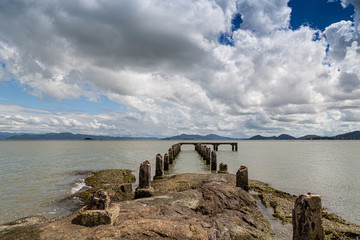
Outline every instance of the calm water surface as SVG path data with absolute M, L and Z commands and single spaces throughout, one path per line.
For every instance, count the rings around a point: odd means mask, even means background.
M 84 175 L 78 173 L 88 170 L 95 170 L 117 168 L 126 168 L 134 171 L 134 175 L 138 177 L 138 169 L 141 162 L 145 160 L 151 160 L 153 174 L 155 169 L 155 157 L 157 153 L 164 154 L 175 141 L 0 141 L 0 224 L 33 214 L 41 214 L 47 217 L 54 217 L 71 212 L 69 200 L 65 198 L 83 186 Z M 255 179 L 269 183 L 273 187 L 294 194 L 300 194 L 309 192 L 318 193 L 322 196 L 323 204 L 328 210 L 335 213 L 352 222 L 360 224 L 360 141 L 239 141 L 239 152 L 231 152 L 231 146 L 221 145 L 218 152 L 218 163 L 223 162 L 227 164 L 231 173 L 235 173 L 242 163 L 249 168 L 249 177 Z M 171 169 L 169 174 L 186 173 L 209 173 L 209 169 L 195 151 L 193 146 L 183 146 L 180 154 Z

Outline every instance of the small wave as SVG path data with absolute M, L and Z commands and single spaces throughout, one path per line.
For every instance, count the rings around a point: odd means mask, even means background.
M 82 189 L 86 186 L 85 181 L 85 179 L 81 179 L 80 181 L 79 179 L 79 183 L 78 181 L 72 189 L 71 188 L 71 193 L 74 194 Z

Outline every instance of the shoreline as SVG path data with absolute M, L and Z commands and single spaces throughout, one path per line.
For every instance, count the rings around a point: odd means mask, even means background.
M 116 172 L 119 170 L 103 170 L 99 171 L 88 171 L 94 173 L 94 175 L 86 178 L 85 182 L 94 188 L 84 192 L 76 193 L 69 197 L 79 196 L 86 201 L 93 192 L 100 188 L 106 188 L 114 198 L 116 202 L 133 202 L 133 185 L 135 181 L 131 176 L 130 170 L 123 172 Z M 272 208 L 274 213 L 271 215 L 276 219 L 286 224 L 291 224 L 291 212 L 294 205 L 295 196 L 276 189 L 271 187 L 267 184 L 256 180 L 250 180 L 249 183 L 252 195 L 256 200 L 261 202 L 267 211 Z M 154 197 L 159 196 L 164 196 L 172 192 L 179 193 L 200 187 L 206 181 L 211 181 L 208 179 L 223 177 L 231 187 L 235 185 L 235 175 L 231 174 L 177 174 L 175 175 L 167 176 L 162 179 L 152 181 L 152 185 L 155 189 L 155 193 Z M 323 220 L 327 239 L 354 239 L 360 236 L 360 226 L 349 222 L 334 214 L 323 211 Z M 23 227 L 36 229 L 36 225 L 48 224 L 67 219 L 77 213 L 73 213 L 52 219 L 47 219 L 44 217 L 25 217 L 12 222 L 0 225 L 0 234 L 12 233 L 12 229 L 18 229 Z M 182 179 L 174 185 L 172 179 Z M 265 216 L 271 227 L 271 219 Z M 288 230 L 293 225 L 287 225 Z M 168 184 L 173 184 L 169 189 Z M 278 233 L 273 233 L 276 237 Z M 120 182 L 117 178 L 121 177 Z M 271 231 L 277 231 L 272 228 Z M 277 238 L 280 239 L 288 239 L 286 238 Z

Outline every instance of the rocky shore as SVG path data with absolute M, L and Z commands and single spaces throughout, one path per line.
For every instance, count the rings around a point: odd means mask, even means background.
M 91 197 L 98 189 L 105 189 L 114 204 L 115 209 L 119 209 L 112 224 L 89 227 L 72 223 L 74 219 L 78 216 L 78 212 L 55 219 L 48 219 L 38 216 L 27 217 L 10 223 L 0 225 L 0 239 L 180 239 L 289 239 L 288 236 L 283 236 L 272 227 L 273 221 L 280 221 L 285 224 L 285 228 L 291 228 L 292 212 L 296 196 L 271 188 L 267 184 L 253 180 L 249 180 L 250 193 L 236 186 L 236 176 L 231 174 L 184 174 L 169 176 L 152 181 L 151 185 L 154 190 L 153 196 L 148 198 L 134 199 L 132 184 L 136 180 L 129 170 L 105 170 L 92 173 L 94 175 L 86 179 L 86 183 L 93 188 L 84 192 L 78 193 L 73 196 L 79 197 L 88 203 Z M 333 214 L 323 211 L 322 218 L 325 231 L 325 239 L 360 239 L 360 226 L 348 222 Z M 264 206 L 273 211 L 272 216 L 279 220 L 272 220 L 265 217 L 258 205 L 260 201 Z

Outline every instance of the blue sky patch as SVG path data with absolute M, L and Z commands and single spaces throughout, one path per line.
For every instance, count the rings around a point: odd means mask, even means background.
M 241 23 L 243 22 L 241 16 L 242 15 L 238 13 L 236 14 L 235 15 L 232 20 L 232 32 L 233 32 L 240 28 Z
M 220 44 L 225 45 L 234 46 L 232 35 L 233 34 L 223 33 L 222 33 L 219 38 L 219 40 Z
M 26 107 L 42 109 L 47 110 L 53 112 L 63 111 L 86 112 L 90 114 L 98 114 L 112 112 L 127 112 L 126 106 L 110 101 L 106 96 L 99 96 L 99 100 L 96 102 L 92 102 L 82 97 L 78 99 L 66 99 L 59 102 L 54 98 L 43 93 L 43 99 L 39 99 L 39 98 L 28 93 L 31 92 L 31 89 L 22 87 L 16 80 L 10 80 L 12 81 L 0 82 L 0 90 L 1 102 L 7 104 L 17 104 Z
M 231 24 L 232 22 L 231 33 L 221 33 L 220 37 L 219 38 L 219 43 L 223 44 L 224 45 L 234 46 L 232 35 L 233 32 L 239 29 L 242 22 L 241 14 L 237 13 L 238 14 L 235 14 L 233 18 Z
M 290 23 L 293 30 L 297 29 L 303 25 L 307 25 L 313 28 L 318 29 L 323 31 L 325 28 L 333 23 L 338 22 L 342 20 L 352 20 L 352 16 L 354 13 L 354 7 L 351 5 L 344 9 L 341 5 L 340 1 L 328 2 L 328 0 L 291 0 L 288 4 L 292 9 L 291 15 L 291 19 Z

